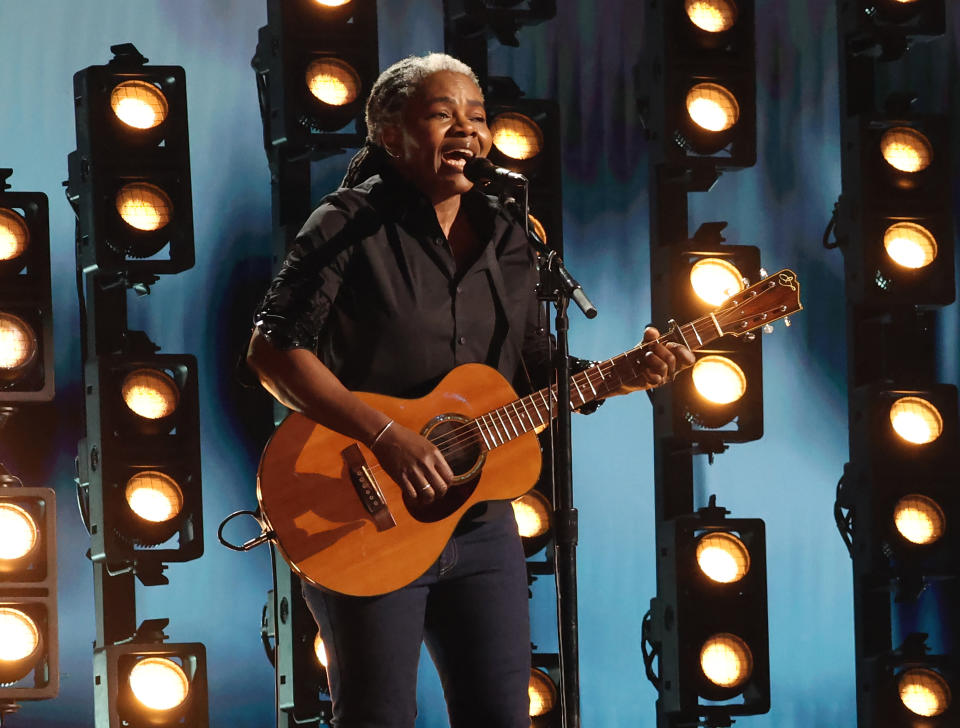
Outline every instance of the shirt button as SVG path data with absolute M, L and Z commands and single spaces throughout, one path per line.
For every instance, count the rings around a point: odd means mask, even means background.
M 459 336 L 457 340 L 460 345 L 464 345 L 466 341 L 465 337 L 461 335 L 462 336 Z

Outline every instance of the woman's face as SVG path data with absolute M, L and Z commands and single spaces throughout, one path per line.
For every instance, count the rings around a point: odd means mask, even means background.
M 491 148 L 491 134 L 487 126 L 482 94 L 478 86 L 468 76 L 450 71 L 440 71 L 427 77 L 408 101 L 401 124 L 384 127 L 383 144 L 394 158 L 399 169 L 435 202 L 469 191 L 473 185 L 462 173 L 466 160 L 472 157 L 485 157 Z

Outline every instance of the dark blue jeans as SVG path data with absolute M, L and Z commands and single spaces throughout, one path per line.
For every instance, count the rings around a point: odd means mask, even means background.
M 523 552 L 511 508 L 504 516 L 457 530 L 438 559 L 421 578 L 401 589 L 378 597 L 349 597 L 304 583 L 303 594 L 318 624 L 327 651 L 335 728 L 413 728 L 416 714 L 416 680 L 421 643 L 425 641 L 441 679 L 452 728 L 528 728 L 530 724 L 528 694 L 530 651 L 527 581 Z

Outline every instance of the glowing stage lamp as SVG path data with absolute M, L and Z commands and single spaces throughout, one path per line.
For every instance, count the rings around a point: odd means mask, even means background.
M 37 337 L 31 326 L 22 318 L 13 314 L 0 312 L 0 381 L 10 382 L 19 379 L 31 365 L 37 355 L 38 349 Z
M 331 8 L 341 7 L 349 4 L 353 0 L 314 0 L 316 4 L 322 7 Z
M 737 18 L 737 7 L 733 0 L 685 0 L 684 8 L 690 21 L 700 29 L 709 33 L 721 33 L 732 28 Z
M 909 222 L 899 222 L 888 227 L 884 234 L 884 248 L 891 259 L 900 266 L 911 269 L 920 269 L 929 265 L 937 258 L 938 248 L 936 239 L 931 232 L 921 225 Z
M 946 517 L 944 511 L 936 501 L 926 496 L 918 494 L 909 494 L 899 499 L 894 508 L 894 521 L 897 530 L 903 538 L 915 544 L 926 545 L 934 543 L 940 540 L 946 529 Z
M 360 92 L 361 82 L 359 75 L 354 68 L 347 63 L 335 58 L 323 58 L 312 61 L 306 68 L 306 83 L 311 94 L 318 100 L 327 105 L 341 107 L 354 103 L 357 99 Z
M 912 668 L 900 673 L 897 682 L 899 698 L 905 708 L 915 715 L 929 718 L 939 716 L 946 712 L 950 706 L 952 697 L 949 685 L 940 674 L 932 670 L 924 668 Z
M 943 430 L 943 420 L 937 408 L 929 401 L 920 397 L 907 396 L 897 399 L 890 407 L 889 416 L 891 424 L 898 437 L 907 442 L 916 445 L 924 445 L 932 442 L 939 438 Z
M 881 153 L 885 161 L 892 167 L 901 172 L 913 173 L 923 171 L 929 167 L 933 159 L 933 148 L 928 138 L 917 130 L 907 127 L 894 127 L 885 131 L 881 137 L 880 142 Z
M 123 536 L 138 545 L 155 546 L 169 539 L 179 528 L 184 506 L 184 494 L 180 485 L 173 477 L 158 471 L 146 470 L 135 473 L 127 482 L 124 492 L 124 496 L 127 507 L 123 524 L 119 527 Z
M 688 114 L 695 124 L 707 132 L 720 132 L 729 130 L 736 124 L 740 116 L 740 108 L 735 95 L 722 85 L 714 83 L 700 83 L 695 85 L 688 91 L 686 99 L 686 106 Z
M 733 361 L 727 357 L 715 355 L 708 355 L 699 358 L 693 367 L 692 376 L 695 390 L 705 400 L 716 405 L 727 405 L 735 402 L 743 397 L 747 389 L 747 379 L 742 369 Z
M 154 129 L 165 121 L 169 113 L 169 105 L 165 95 L 157 85 L 140 80 L 130 80 L 118 84 L 112 91 L 110 97 L 110 106 L 119 121 L 133 129 L 142 130 Z
M 744 289 L 744 275 L 734 264 L 724 259 L 711 257 L 697 260 L 690 269 L 690 283 L 697 296 L 712 307 L 716 307 L 732 296 Z
M 128 726 L 139 728 L 185 726 L 204 728 L 209 726 L 205 647 L 199 643 L 166 643 L 163 631 L 169 619 L 146 620 L 138 629 L 129 642 L 94 648 L 95 708 L 97 724 L 111 727 Z
M 530 556 L 544 547 L 551 537 L 552 506 L 546 497 L 540 492 L 536 490 L 532 490 L 527 493 L 513 500 L 512 507 L 526 555 Z
M 503 112 L 495 116 L 489 124 L 494 146 L 505 156 L 514 160 L 529 160 L 540 154 L 544 145 L 544 137 L 540 126 L 529 117 L 521 113 L 509 112 Z
M 15 604 L 0 605 L 0 685 L 14 684 L 22 679 L 32 671 L 42 652 L 42 641 L 40 628 L 32 617 Z
M 124 186 L 116 193 L 116 208 L 123 221 L 137 230 L 150 232 L 158 230 L 166 226 L 171 220 L 173 213 L 173 206 L 169 196 L 161 189 L 155 185 L 148 183 L 132 183 Z
M 734 690 L 744 685 L 753 674 L 753 658 L 751 650 L 745 641 L 736 635 L 728 633 L 719 633 L 706 640 L 700 649 L 700 666 L 704 676 L 717 687 Z
M 13 210 L 0 207 L 0 266 L 9 261 L 21 259 L 30 244 L 30 231 L 23 217 Z
M 714 531 L 701 536 L 698 540 L 696 551 L 696 557 L 698 565 L 703 574 L 715 582 L 720 583 L 733 583 L 741 580 L 750 570 L 750 558 L 749 551 L 743 542 L 732 533 L 720 531 Z
M 323 639 L 322 638 L 319 631 L 314 639 L 314 653 L 319 664 L 325 669 L 328 667 L 328 658 Z
M 0 501 L 0 573 L 6 573 L 15 569 L 17 564 L 30 555 L 37 545 L 39 537 L 39 527 L 32 515 L 19 505 L 14 502 Z
M 174 379 L 163 371 L 150 369 L 136 369 L 125 376 L 122 385 L 122 396 L 125 403 L 130 410 L 141 418 L 148 420 L 161 420 L 174 414 L 178 408 L 180 394 L 179 389 Z
M 556 683 L 543 671 L 535 667 L 531 671 L 528 692 L 530 703 L 529 714 L 532 719 L 542 718 L 550 714 L 557 707 L 559 698 Z
M 149 711 L 160 714 L 167 713 L 183 705 L 189 694 L 189 681 L 181 666 L 171 659 L 164 657 L 149 657 L 137 661 L 130 670 L 128 678 L 130 690 L 137 702 Z

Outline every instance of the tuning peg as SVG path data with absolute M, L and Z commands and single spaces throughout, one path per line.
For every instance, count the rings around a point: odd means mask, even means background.
M 759 272 L 761 279 L 765 278 L 769 275 L 768 274 L 766 269 L 761 267 L 760 269 L 759 267 Z
M 789 316 L 787 316 L 783 318 L 784 325 L 789 328 L 792 324 L 792 322 Z
M 763 325 L 762 330 L 764 334 L 769 334 L 773 333 L 774 329 L 773 325 L 768 323 L 768 324 Z
M 745 333 L 744 337 L 748 342 L 752 342 L 755 341 L 756 337 L 755 333 L 751 332 L 746 334 Z

